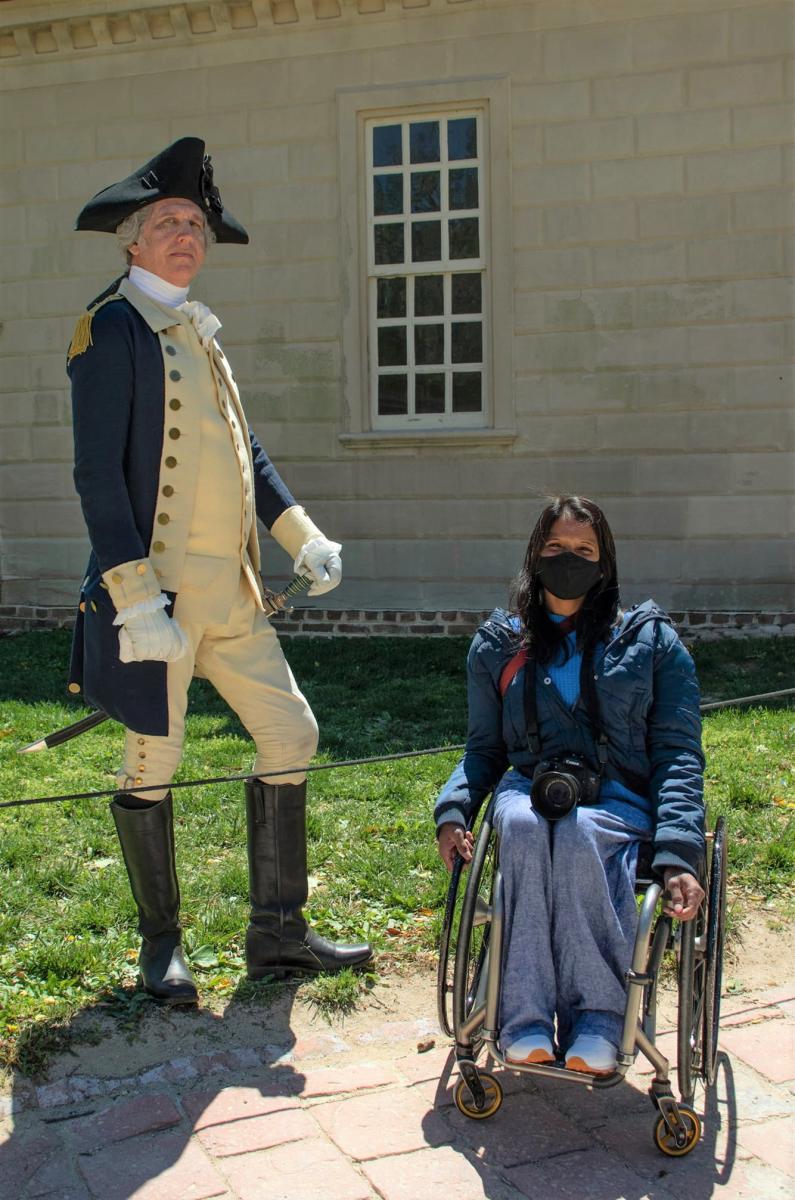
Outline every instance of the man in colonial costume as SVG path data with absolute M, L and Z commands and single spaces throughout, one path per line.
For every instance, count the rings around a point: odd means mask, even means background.
M 141 976 L 148 992 L 165 1003 L 195 1003 L 197 991 L 182 954 L 170 784 L 181 757 L 189 683 L 194 675 L 209 679 L 238 715 L 256 744 L 255 781 L 245 786 L 251 914 L 245 941 L 249 978 L 359 966 L 371 957 L 369 945 L 337 946 L 311 931 L 301 911 L 307 897 L 305 769 L 317 746 L 317 724 L 288 667 L 263 605 L 256 517 L 294 561 L 296 571 L 313 577 L 310 594 L 321 594 L 340 583 L 340 546 L 326 538 L 295 500 L 247 425 L 230 365 L 214 337 L 221 324 L 205 306 L 187 297 L 211 241 L 247 244 L 248 234 L 223 205 L 202 140 L 182 137 L 124 180 L 101 191 L 81 210 L 76 229 L 116 233 L 126 254 L 129 271 L 94 301 L 79 322 L 69 352 L 75 443 L 75 479 L 92 547 L 76 626 L 69 686 L 126 726 L 125 758 L 111 807 L 139 916 Z M 136 793 L 144 785 L 160 785 L 159 789 Z

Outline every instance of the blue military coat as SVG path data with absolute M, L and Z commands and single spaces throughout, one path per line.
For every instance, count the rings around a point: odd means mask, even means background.
M 124 298 L 112 298 L 94 311 L 88 347 L 69 360 L 68 371 L 71 380 L 75 458 L 74 476 L 92 548 L 81 591 L 80 606 L 74 631 L 68 690 L 84 693 L 87 700 L 130 728 L 152 737 L 168 734 L 167 663 L 157 661 L 121 663 L 118 652 L 118 629 L 112 625 L 116 612 L 101 575 L 118 564 L 148 557 L 157 502 L 166 410 L 166 371 L 159 338 L 135 308 Z M 256 514 L 267 527 L 296 502 L 253 433 L 249 430 L 253 462 Z M 171 613 L 175 592 L 168 592 Z M 115 291 L 115 284 L 101 299 Z

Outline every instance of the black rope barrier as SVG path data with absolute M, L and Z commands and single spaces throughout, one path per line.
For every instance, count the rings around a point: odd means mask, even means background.
M 446 746 L 331 762 L 267 772 L 267 779 L 303 772 L 310 773 L 412 758 L 430 756 L 462 751 L 466 744 L 453 744 Z M 110 789 L 30 798 L 0 802 L 0 809 L 79 800 L 101 798 L 119 794 L 120 789 L 116 787 Z M 699 709 L 702 713 L 795 695 L 795 687 L 765 693 L 702 704 Z M 262 772 L 256 774 L 248 773 L 168 783 L 169 790 L 206 786 L 229 782 L 250 782 L 261 778 Z M 136 794 L 156 790 L 163 790 L 164 784 L 136 785 L 133 790 Z

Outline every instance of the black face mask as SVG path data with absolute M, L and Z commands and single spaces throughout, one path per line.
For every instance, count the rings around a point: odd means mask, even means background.
M 540 557 L 538 561 L 537 573 L 543 585 L 551 594 L 560 599 L 567 600 L 576 599 L 583 596 L 603 577 L 599 562 L 587 559 L 570 551 L 565 551 L 552 556 Z

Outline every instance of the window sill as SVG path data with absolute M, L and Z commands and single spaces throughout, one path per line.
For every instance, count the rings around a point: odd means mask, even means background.
M 510 429 L 485 429 L 399 430 L 371 431 L 339 434 L 339 441 L 345 448 L 353 450 L 364 449 L 393 449 L 400 446 L 451 446 L 474 445 L 507 446 L 512 444 L 518 436 L 518 431 Z

